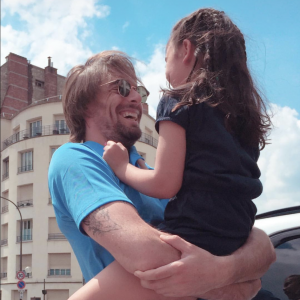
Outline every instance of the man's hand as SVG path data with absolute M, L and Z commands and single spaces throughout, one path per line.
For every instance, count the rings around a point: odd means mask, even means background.
M 228 280 L 227 268 L 224 262 L 225 257 L 218 257 L 213 255 L 206 251 L 191 244 L 177 236 L 171 236 L 161 235 L 160 238 L 181 252 L 181 259 L 156 269 L 150 270 L 143 272 L 137 271 L 133 274 L 141 279 L 141 283 L 143 287 L 154 290 L 156 293 L 171 297 L 194 296 L 200 298 L 211 300 L 250 300 L 257 294 L 261 287 L 261 281 L 258 279 L 245 282 L 229 284 L 225 287 L 224 280 Z
M 104 148 L 103 158 L 109 165 L 117 176 L 120 177 L 119 174 L 124 174 L 127 164 L 128 166 L 129 161 L 129 157 L 127 149 L 120 143 L 116 143 L 112 141 L 108 141 Z
M 199 296 L 204 294 L 209 291 L 223 286 L 223 275 L 227 280 L 226 271 L 222 266 L 222 262 L 223 258 L 215 256 L 206 251 L 191 244 L 177 236 L 160 235 L 162 240 L 181 252 L 181 259 L 156 269 L 150 270 L 143 272 L 137 271 L 133 274 L 141 279 L 141 283 L 143 287 L 154 290 L 159 294 L 166 296 L 180 297 L 183 296 Z

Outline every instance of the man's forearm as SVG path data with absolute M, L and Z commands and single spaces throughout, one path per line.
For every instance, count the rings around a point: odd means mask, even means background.
M 240 248 L 230 256 L 224 257 L 225 263 L 224 269 L 227 274 L 223 277 L 228 279 L 226 285 L 238 282 L 243 282 L 257 279 L 261 277 L 268 269 L 272 263 L 276 260 L 276 256 L 274 248 L 269 238 L 266 233 L 261 230 L 254 227 L 246 243 Z
M 156 268 L 174 261 L 180 259 L 180 252 L 164 242 L 159 238 L 161 233 L 147 224 L 141 219 L 132 205 L 121 201 L 117 201 L 103 206 L 93 212 L 82 221 L 82 226 L 86 233 L 98 243 L 107 249 L 114 257 L 128 272 L 132 273 L 137 270 L 146 270 Z
M 249 300 L 253 298 L 258 292 L 261 288 L 261 282 L 258 278 L 257 280 L 249 281 L 240 283 L 236 283 L 231 285 L 216 289 L 210 291 L 206 293 L 201 295 L 197 295 L 196 297 L 199 297 L 203 299 L 212 300 Z

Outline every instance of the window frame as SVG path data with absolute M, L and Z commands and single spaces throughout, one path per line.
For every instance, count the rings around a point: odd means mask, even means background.
M 9 156 L 7 156 L 4 160 L 3 158 L 2 165 L 2 180 L 4 180 L 8 178 L 9 178 Z
M 28 150 L 21 152 L 20 153 L 20 165 L 18 174 L 19 173 L 24 173 L 22 172 L 32 171 L 33 169 L 33 149 L 29 150 Z M 26 153 L 28 156 L 30 157 L 26 157 Z M 31 155 L 28 154 L 31 153 Z M 31 164 L 28 163 L 32 162 L 31 163 Z
M 31 121 L 29 124 L 29 129 L 31 139 L 33 137 L 40 136 L 42 133 L 42 119 L 37 119 L 39 120 Z

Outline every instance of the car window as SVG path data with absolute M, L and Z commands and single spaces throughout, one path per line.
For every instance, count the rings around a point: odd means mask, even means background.
M 263 276 L 262 281 L 262 286 L 265 290 L 269 291 L 276 297 L 282 300 L 296 299 L 294 300 L 300 299 L 300 295 L 292 296 L 296 293 L 300 293 L 300 237 L 291 237 L 291 239 L 280 244 L 276 248 L 276 253 L 277 257 L 276 262 L 272 265 L 267 273 Z M 286 285 L 286 291 L 284 291 L 284 285 Z M 291 276 L 296 275 L 298 276 Z

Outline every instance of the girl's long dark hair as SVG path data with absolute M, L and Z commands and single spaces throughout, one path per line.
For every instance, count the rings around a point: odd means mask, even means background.
M 178 105 L 174 109 L 184 105 L 191 105 L 204 102 L 213 107 L 217 107 L 224 113 L 225 125 L 228 131 L 236 135 L 240 141 L 242 145 L 256 146 L 259 145 L 262 150 L 267 142 L 267 137 L 272 125 L 270 118 L 267 112 L 267 107 L 253 81 L 247 66 L 247 57 L 244 37 L 236 25 L 227 17 L 225 13 L 214 9 L 199 9 L 199 10 L 180 20 L 174 27 L 172 31 L 169 43 L 175 47 L 175 51 L 182 43 L 184 39 L 188 39 L 196 48 L 195 52 L 196 62 L 203 59 L 203 64 L 200 68 L 195 65 L 195 68 L 187 79 L 187 83 L 174 89 L 163 89 L 164 93 L 180 100 Z

